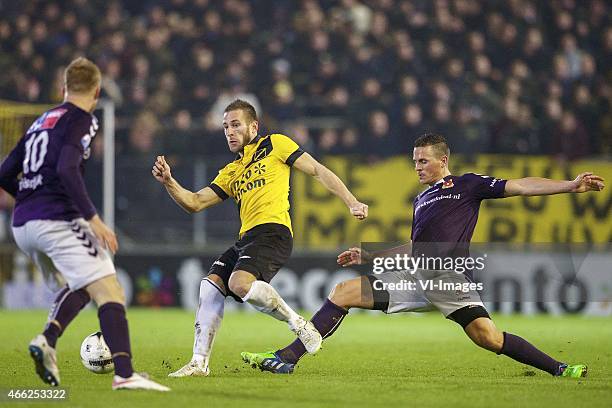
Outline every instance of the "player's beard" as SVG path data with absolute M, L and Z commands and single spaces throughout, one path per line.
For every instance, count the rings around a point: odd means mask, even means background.
M 242 133 L 237 133 L 239 137 L 235 138 L 236 144 L 231 145 L 228 141 L 228 146 L 231 152 L 233 153 L 237 153 L 243 151 L 244 147 L 248 142 L 247 139 L 247 135 Z
M 241 136 L 237 139 L 238 144 L 232 150 L 232 146 L 228 144 L 231 152 L 234 153 L 242 152 L 245 146 L 251 142 L 251 138 L 247 131 L 243 133 L 237 132 L 237 136 Z M 253 138 L 255 137 L 254 135 Z

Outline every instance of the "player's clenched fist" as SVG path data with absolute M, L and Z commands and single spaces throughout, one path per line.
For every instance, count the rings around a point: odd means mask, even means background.
M 351 215 L 360 220 L 367 218 L 368 214 L 368 205 L 358 202 L 357 203 L 350 206 L 350 209 Z
M 337 263 L 343 267 L 355 265 L 359 265 L 364 264 L 369 262 L 371 257 L 370 253 L 365 251 L 360 248 L 353 247 L 338 255 L 337 259 Z
M 155 162 L 152 170 L 152 174 L 155 178 L 158 181 L 165 184 L 169 182 L 172 178 L 170 166 L 167 163 L 164 156 L 157 156 L 156 162 Z

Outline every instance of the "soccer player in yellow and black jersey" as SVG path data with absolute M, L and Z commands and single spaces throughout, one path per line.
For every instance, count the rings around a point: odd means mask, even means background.
M 236 159 L 224 167 L 210 185 L 195 193 L 185 189 L 172 177 L 170 168 L 162 155 L 157 158 L 152 171 L 153 176 L 162 183 L 176 203 L 190 213 L 200 211 L 231 197 L 235 200 L 240 210 L 241 227 L 238 241 L 214 262 L 207 277 L 201 281 L 199 306 L 196 313 L 195 336 L 192 360 L 178 371 L 171 373 L 170 377 L 205 376 L 209 374 L 209 360 L 215 335 L 223 317 L 225 296 L 230 295 L 239 301 L 248 302 L 256 309 L 288 324 L 290 328 L 304 344 L 309 353 L 315 353 L 319 350 L 322 339 L 315 327 L 290 308 L 269 283 L 289 257 L 292 249 L 292 232 L 288 201 L 290 169 L 294 167 L 314 177 L 333 193 L 344 201 L 352 215 L 361 220 L 367 218 L 368 206 L 358 201 L 335 174 L 319 163 L 289 138 L 283 134 L 258 135 L 258 120 L 254 107 L 243 100 L 236 100 L 225 108 L 223 123 L 224 131 L 230 151 L 237 154 Z

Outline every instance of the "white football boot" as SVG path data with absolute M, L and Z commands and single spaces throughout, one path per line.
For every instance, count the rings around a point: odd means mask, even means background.
M 303 344 L 309 354 L 316 354 L 320 350 L 322 343 L 322 337 L 312 323 L 300 317 L 296 325 L 293 325 L 292 330 L 297 336 Z
M 53 386 L 59 386 L 60 380 L 56 357 L 56 350 L 49 345 L 44 335 L 39 334 L 29 343 L 29 352 L 35 364 L 36 373 L 44 382 Z
M 157 383 L 151 380 L 140 374 L 134 373 L 131 377 L 125 378 L 115 375 L 113 379 L 112 388 L 114 390 L 148 390 L 159 391 L 163 392 L 170 391 L 170 388 Z
M 169 377 L 177 378 L 182 377 L 193 376 L 195 377 L 200 376 L 204 377 L 209 375 L 210 371 L 207 362 L 202 364 L 197 361 L 193 359 L 190 362 L 178 370 L 167 375 Z

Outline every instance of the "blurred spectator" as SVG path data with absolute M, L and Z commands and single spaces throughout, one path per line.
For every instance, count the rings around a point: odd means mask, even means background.
M 474 106 L 461 103 L 456 108 L 454 118 L 454 122 L 456 125 L 456 130 L 452 132 L 453 134 L 450 140 L 451 145 L 454 146 L 454 151 L 458 153 L 470 154 L 487 150 L 489 141 L 486 138 L 486 128 L 482 119 L 482 110 Z M 496 141 L 502 137 L 499 132 L 493 131 Z
M 177 217 L 183 216 L 156 183 L 147 183 L 152 159 L 159 153 L 166 154 L 187 186 L 194 178 L 194 163 L 205 161 L 208 167 L 230 158 L 221 126 L 224 107 L 238 97 L 253 103 L 260 116 L 260 130 L 284 132 L 312 154 L 356 154 L 374 160 L 409 151 L 415 137 L 426 130 L 447 135 L 455 152 L 470 154 L 479 152 L 553 155 L 563 160 L 612 155 L 612 46 L 611 3 L 605 0 L 507 1 L 473 0 L 312 0 L 275 2 L 259 0 L 172 0 L 138 1 L 35 0 L 18 2 L 0 0 L 0 93 L 2 98 L 35 103 L 60 103 L 63 69 L 75 56 L 84 55 L 96 61 L 103 70 L 102 95 L 117 104 L 117 218 L 121 226 L 134 222 L 142 239 L 173 232 L 150 229 L 145 221 L 164 211 Z M 88 183 L 100 186 L 102 138 L 95 138 Z M 161 206 L 149 206 L 151 197 L 158 197 Z M 3 195 L 0 207 L 11 205 Z
M 433 122 L 431 126 L 430 132 L 440 134 L 445 136 L 450 137 L 453 130 L 452 111 L 450 105 L 446 102 L 435 102 L 433 109 Z
M 550 57 L 548 48 L 546 50 L 541 30 L 535 26 L 527 30 L 526 39 L 523 46 L 522 57 L 533 70 L 537 72 L 540 71 L 539 67 L 543 67 L 547 65 Z
M 361 147 L 359 144 L 360 139 L 357 130 L 353 127 L 347 127 L 342 130 L 340 137 L 340 144 L 341 154 L 357 154 L 361 152 Z
M 368 117 L 367 129 L 365 147 L 367 157 L 371 160 L 379 160 L 389 156 L 399 154 L 401 151 L 396 135 L 392 133 L 390 126 L 388 115 L 383 110 L 375 110 Z
M 564 160 L 574 160 L 588 155 L 590 145 L 587 133 L 581 121 L 577 119 L 574 113 L 569 111 L 564 111 L 561 116 L 559 123 L 553 134 L 553 144 L 552 148 L 554 153 L 560 158 Z
M 352 102 L 353 115 L 359 122 L 363 124 L 364 120 L 368 120 L 368 114 L 377 110 L 386 110 L 388 107 L 388 102 L 383 92 L 382 84 L 375 78 L 371 77 L 364 80 L 361 85 L 361 94 Z
M 589 135 L 593 137 L 596 133 L 598 119 L 598 102 L 594 95 L 591 92 L 588 86 L 581 84 L 574 89 L 573 96 L 573 104 L 575 107 L 575 112 L 580 121 L 584 123 Z
M 340 137 L 338 131 L 335 129 L 328 128 L 321 131 L 318 138 L 318 143 L 317 150 L 321 156 L 337 154 L 340 149 Z
M 193 131 L 193 120 L 190 112 L 186 109 L 182 109 L 175 114 L 170 125 L 163 136 L 163 153 L 167 155 L 176 155 L 180 157 L 181 153 L 192 151 L 197 151 L 197 146 L 200 145 L 196 142 L 198 137 Z
M 299 111 L 295 103 L 295 97 L 293 88 L 290 82 L 286 80 L 282 80 L 275 83 L 272 88 L 273 98 L 269 109 L 265 112 L 263 114 L 272 116 L 276 122 L 277 121 L 282 123 L 295 120 L 299 116 Z
M 336 86 L 326 95 L 325 115 L 335 116 L 343 118 L 347 118 L 349 112 L 348 111 L 350 104 L 350 95 L 349 91 L 346 87 L 342 86 Z
M 544 141 L 559 119 L 557 111 L 571 112 L 595 139 L 588 146 L 587 155 L 610 150 L 608 132 L 610 103 L 609 86 L 612 49 L 611 5 L 603 0 L 539 2 L 535 0 L 474 1 L 342 0 L 335 2 L 308 0 L 300 2 L 206 1 L 102 2 L 33 0 L 29 2 L 0 2 L 0 93 L 5 98 L 31 102 L 58 102 L 62 96 L 59 88 L 63 66 L 78 54 L 93 58 L 103 68 L 103 95 L 116 101 L 119 132 L 130 133 L 135 117 L 144 110 L 151 111 L 162 127 L 174 128 L 190 117 L 190 134 L 202 134 L 200 141 L 219 136 L 223 108 L 237 96 L 252 102 L 262 117 L 262 125 L 274 127 L 303 118 L 333 117 L 366 130 L 373 112 L 382 112 L 401 123 L 404 107 L 416 103 L 427 126 L 446 126 L 449 113 L 457 135 L 471 135 L 500 152 L 516 152 L 516 143 L 493 143 L 497 123 L 510 135 L 529 129 L 529 136 Z M 373 135 L 360 132 L 358 146 L 367 146 Z M 553 153 L 550 143 L 541 142 L 541 153 Z M 184 147 L 190 155 L 194 147 L 172 142 L 177 151 Z M 194 150 L 211 154 L 218 149 L 202 146 Z M 153 140 L 171 132 L 157 132 Z
M 369 31 L 372 18 L 372 11 L 367 6 L 356 0 L 342 0 L 341 4 L 346 13 L 345 17 L 351 24 L 354 31 L 360 34 L 364 34 Z
M 310 135 L 310 132 L 307 126 L 300 122 L 296 122 L 290 126 L 287 131 L 283 131 L 290 137 L 304 150 L 308 152 L 316 153 L 316 149 L 313 141 Z
M 129 133 L 129 140 L 127 152 L 135 156 L 147 156 L 157 153 L 157 145 L 158 140 L 156 137 L 161 125 L 158 120 L 156 115 L 150 111 L 143 111 L 135 119 Z
M 402 127 L 400 141 L 401 139 L 400 153 L 410 153 L 413 147 L 410 141 L 423 134 L 429 131 L 428 126 L 424 122 L 422 110 L 419 105 L 412 103 L 407 105 L 403 108 L 401 120 Z
M 259 116 L 263 114 L 259 100 L 256 95 L 246 92 L 240 83 L 235 83 L 231 89 L 222 89 L 219 95 L 207 115 L 206 122 L 206 127 L 209 131 L 222 130 L 223 113 L 226 106 L 236 99 L 241 99 L 246 101 L 253 105 Z

